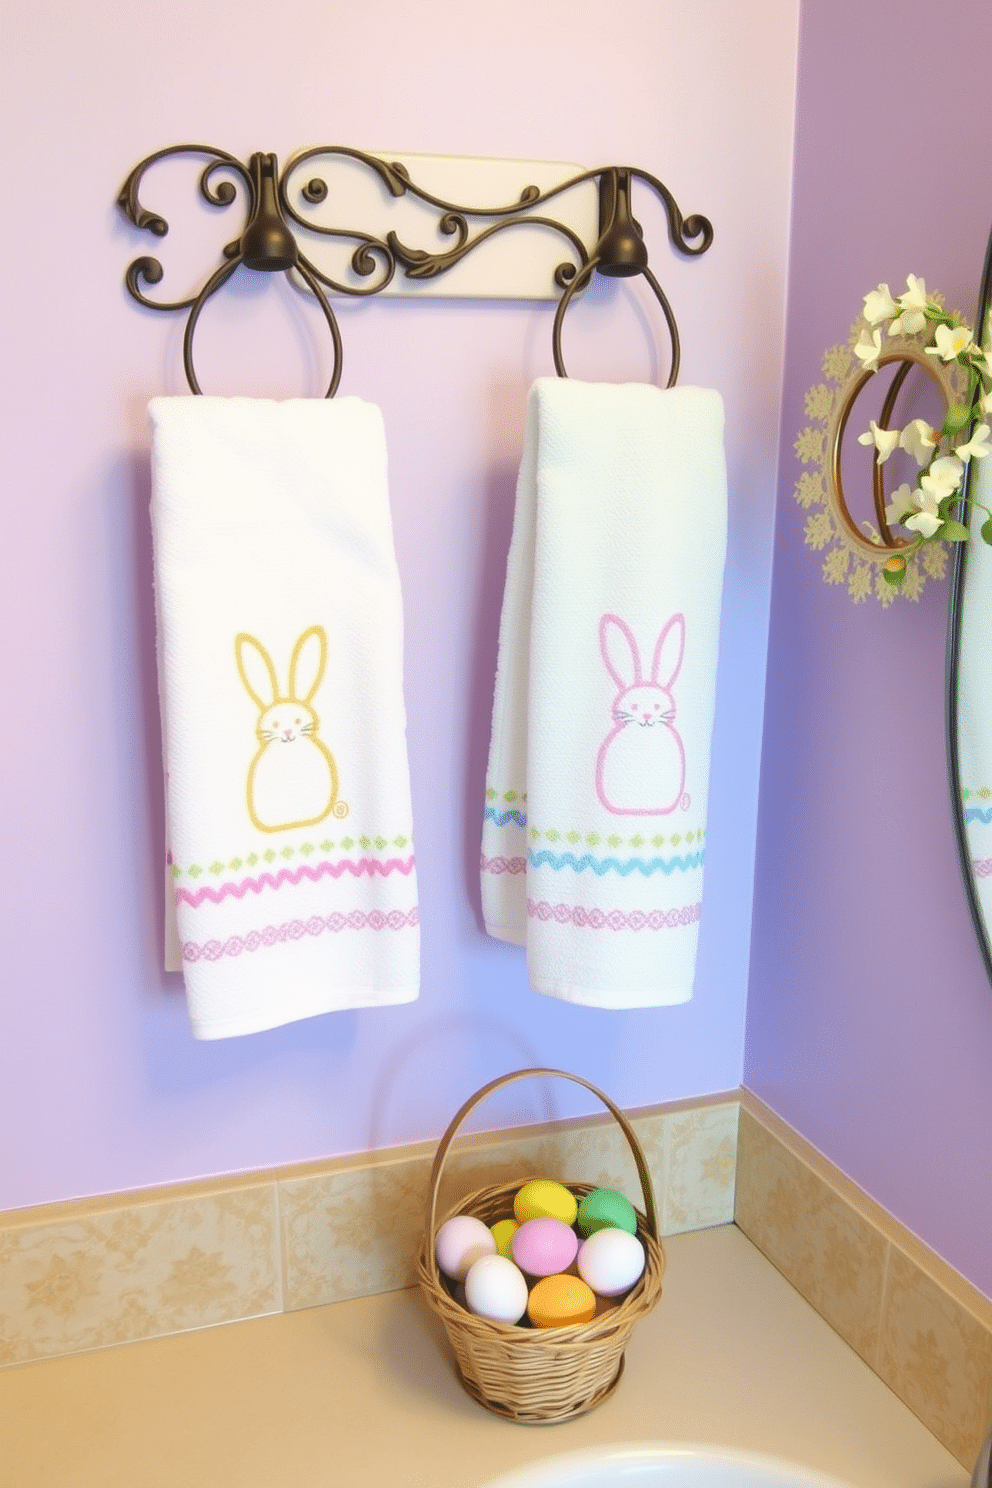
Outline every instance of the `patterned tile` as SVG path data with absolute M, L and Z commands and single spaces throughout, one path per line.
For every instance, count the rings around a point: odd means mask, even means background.
M 0 1219 L 0 1363 L 9 1364 L 167 1334 L 280 1310 L 294 1310 L 409 1286 L 424 1228 L 433 1145 L 425 1144 L 222 1185 L 192 1185 L 152 1200 L 146 1194 L 71 1203 Z M 992 1417 L 992 1303 L 979 1294 L 747 1091 L 739 1098 L 722 1097 L 630 1115 L 654 1188 L 663 1235 L 733 1220 L 961 1462 L 970 1468 Z M 635 1162 L 618 1124 L 609 1116 L 473 1136 L 456 1141 L 445 1164 L 438 1200 L 439 1214 L 476 1189 L 538 1175 L 617 1187 L 643 1208 Z
M 844 1200 L 826 1181 L 743 1107 L 740 1112 L 735 1220 L 737 1224 L 832 1327 L 874 1368 L 877 1351 L 888 1240 Z
M 283 1288 L 287 1312 L 410 1286 L 414 1283 L 413 1265 L 421 1236 L 430 1159 L 424 1154 L 408 1160 L 369 1165 L 282 1181 L 278 1186 L 283 1254 Z
M 375 1158 L 367 1165 L 283 1180 L 279 1185 L 286 1307 L 290 1311 L 413 1285 L 415 1260 L 427 1222 L 427 1203 L 432 1154 L 419 1150 L 409 1155 L 400 1152 Z M 621 1130 L 612 1120 L 607 1124 L 568 1124 L 542 1131 L 502 1132 L 456 1140 L 446 1158 L 439 1185 L 436 1213 L 439 1217 L 478 1189 L 540 1176 L 618 1187 L 643 1209 L 636 1166 Z M 661 1150 L 663 1117 L 641 1118 L 637 1135 L 650 1168 Z
M 966 1468 L 972 1468 L 992 1419 L 992 1332 L 894 1245 L 891 1252 L 878 1359 L 877 1373 Z
M 729 1223 L 734 1219 L 738 1136 L 738 1102 L 671 1113 L 667 1117 L 668 1130 L 669 1170 L 663 1221 L 664 1234 L 672 1234 Z
M 212 1194 L 137 1204 L 41 1224 L 19 1223 L 0 1229 L 0 1363 L 14 1363 L 112 1345 L 280 1310 L 274 1186 L 267 1184 Z

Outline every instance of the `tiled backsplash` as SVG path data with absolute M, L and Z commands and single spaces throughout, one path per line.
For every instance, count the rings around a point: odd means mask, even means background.
M 18 1363 L 282 1311 L 295 1310 L 413 1285 L 434 1145 L 423 1144 L 262 1174 L 0 1215 L 0 1364 Z M 732 1096 L 636 1112 L 631 1119 L 650 1171 L 663 1235 L 727 1223 L 733 1219 L 738 1099 Z M 608 1115 L 457 1139 L 449 1155 L 439 1197 L 441 1209 L 475 1188 L 537 1174 L 619 1187 L 639 1203 L 637 1170 L 618 1125 Z
M 422 1237 L 433 1144 L 424 1144 L 266 1173 L 0 1215 L 0 1363 L 9 1365 L 278 1312 L 296 1310 L 412 1285 L 414 1261 Z M 992 1305 L 747 1091 L 629 1113 L 651 1174 L 663 1236 L 735 1222 L 750 1239 L 964 1465 L 971 1467 L 992 1417 Z M 639 1203 L 637 1171 L 620 1129 L 607 1115 L 456 1139 L 449 1156 L 439 1198 L 439 1213 L 475 1188 L 538 1174 L 619 1187 Z
M 735 1220 L 736 1224 L 964 1466 L 972 1468 L 992 1421 L 992 1302 L 962 1278 L 750 1093 L 741 1092 Z

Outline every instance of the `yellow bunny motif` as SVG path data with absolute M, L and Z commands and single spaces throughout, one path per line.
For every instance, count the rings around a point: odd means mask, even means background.
M 245 631 L 235 638 L 235 657 L 242 684 L 259 709 L 256 735 L 259 745 L 248 770 L 246 793 L 248 814 L 253 825 L 264 833 L 314 825 L 330 814 L 342 819 L 350 811 L 347 803 L 338 799 L 338 773 L 334 756 L 318 736 L 319 719 L 311 704 L 323 677 L 327 654 L 327 636 L 322 626 L 314 625 L 303 632 L 295 643 L 289 665 L 288 691 L 280 694 L 275 666 L 263 643 Z

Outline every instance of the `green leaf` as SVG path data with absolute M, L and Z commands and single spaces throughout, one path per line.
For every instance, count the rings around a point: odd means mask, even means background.
M 969 535 L 967 527 L 955 520 L 947 520 L 938 531 L 938 535 L 941 540 L 952 542 L 966 541 Z
M 980 533 L 985 542 L 992 545 L 992 516 L 981 526 Z
M 945 433 L 952 437 L 965 429 L 971 420 L 971 410 L 969 406 L 964 404 L 952 404 L 948 409 L 944 420 L 943 429 Z

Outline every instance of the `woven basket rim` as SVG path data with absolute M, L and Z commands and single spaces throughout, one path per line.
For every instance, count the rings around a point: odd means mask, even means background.
M 625 1326 L 631 1327 L 653 1309 L 661 1296 L 661 1283 L 666 1264 L 664 1249 L 651 1233 L 646 1216 L 634 1205 L 637 1221 L 637 1237 L 645 1248 L 645 1265 L 643 1273 L 632 1289 L 613 1307 L 587 1322 L 568 1324 L 553 1328 L 529 1328 L 479 1317 L 458 1303 L 440 1280 L 435 1280 L 429 1258 L 433 1253 L 434 1237 L 425 1230 L 417 1259 L 417 1279 L 433 1309 L 445 1324 L 450 1323 L 457 1329 L 469 1329 L 475 1337 L 503 1338 L 524 1349 L 555 1349 L 572 1344 L 580 1345 L 606 1337 Z M 498 1200 L 506 1199 L 512 1215 L 512 1198 L 527 1179 L 484 1186 L 469 1193 L 447 1208 L 438 1222 L 438 1227 L 451 1217 L 462 1214 L 474 1214 L 477 1209 Z M 559 1179 L 577 1197 L 593 1191 L 598 1185 Z

